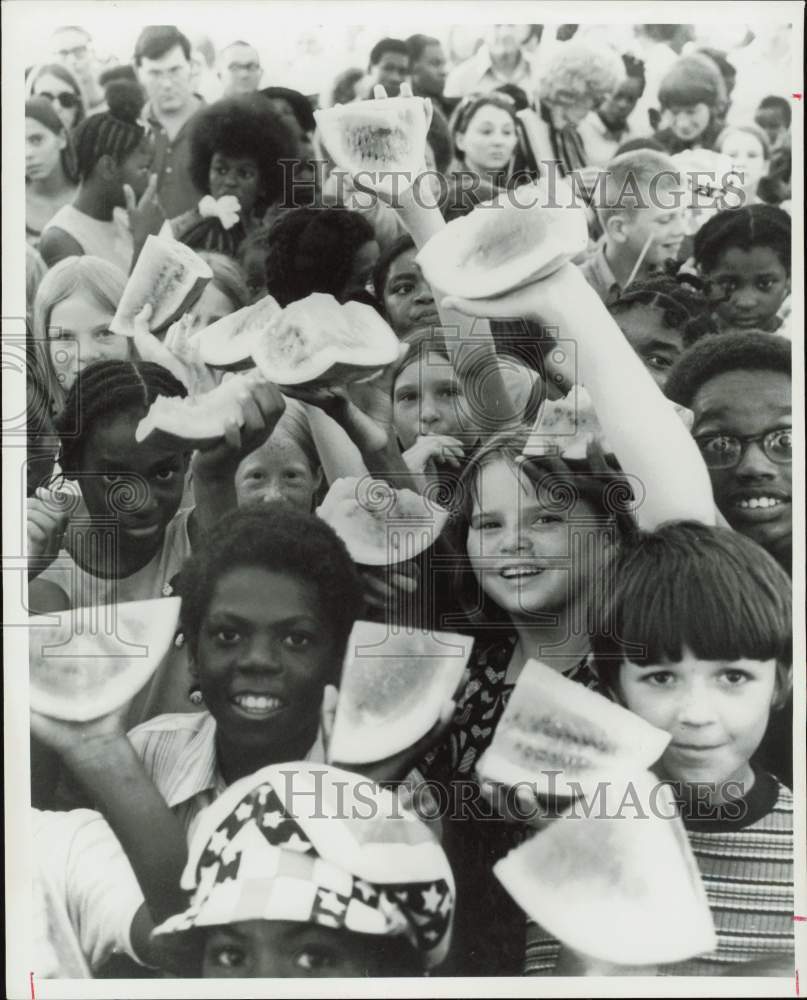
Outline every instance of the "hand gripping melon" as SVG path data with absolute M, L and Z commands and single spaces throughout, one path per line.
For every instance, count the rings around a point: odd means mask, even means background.
M 213 278 L 210 266 L 189 248 L 175 240 L 153 235 L 149 235 L 125 287 L 110 328 L 113 333 L 134 337 L 134 319 L 146 304 L 152 304 L 152 313 L 148 326 L 152 333 L 162 332 L 188 311 L 199 298 L 208 282 Z
M 429 117 L 424 99 L 417 97 L 398 97 L 356 102 L 315 111 L 314 116 L 324 145 L 336 164 L 352 177 L 390 194 L 399 193 L 411 186 L 424 167 L 426 138 L 429 125 Z
M 233 420 L 241 427 L 245 423 L 241 402 L 251 383 L 263 379 L 259 372 L 251 371 L 246 373 L 234 374 L 212 390 L 197 396 L 183 398 L 158 396 L 136 428 L 135 437 L 137 442 L 149 441 L 154 446 L 172 450 L 189 450 L 209 448 L 224 437 L 226 425 Z
M 582 460 L 586 458 L 589 444 L 597 441 L 604 452 L 609 452 L 610 448 L 605 438 L 595 410 L 587 391 L 581 386 L 574 386 L 567 395 L 561 399 L 544 401 L 522 452 L 529 456 L 553 453 L 569 459 Z
M 479 299 L 497 296 L 547 276 L 557 270 L 566 262 L 584 251 L 588 244 L 588 231 L 585 210 L 572 202 L 571 188 L 557 181 L 550 194 L 542 184 L 520 186 L 513 192 L 502 192 L 490 201 L 478 205 L 467 215 L 451 222 L 433 236 L 419 252 L 416 259 L 430 285 L 449 295 L 470 299 Z
M 670 790 L 647 772 L 637 771 L 627 782 L 613 782 L 588 812 L 574 807 L 494 865 L 494 873 L 514 900 L 542 928 L 570 948 L 604 962 L 627 966 L 657 965 L 681 961 L 715 950 L 717 944 L 713 922 L 701 877 Z
M 366 566 L 393 565 L 413 558 L 432 545 L 447 523 L 448 512 L 421 495 L 407 489 L 395 489 L 382 481 L 345 477 L 333 483 L 317 512 L 318 516 L 328 523 L 342 540 L 356 563 Z
M 32 710 L 57 719 L 81 722 L 102 717 L 127 704 L 151 677 L 170 645 L 177 627 L 180 599 L 174 597 L 65 611 L 29 619 L 30 706 Z
M 400 349 L 399 341 L 389 326 L 372 307 L 356 302 L 348 302 L 341 306 L 330 294 L 314 293 L 303 299 L 292 302 L 275 317 L 253 342 L 252 355 L 257 366 L 269 380 L 280 386 L 335 383 L 341 385 L 373 376 L 381 369 L 397 360 Z
M 210 367 L 234 371 L 254 366 L 252 353 L 255 342 L 281 312 L 281 308 L 272 296 L 267 295 L 256 302 L 220 319 L 191 337 L 198 345 L 200 359 Z
M 651 725 L 635 714 L 536 660 L 530 660 L 524 667 L 494 734 L 491 744 L 477 764 L 480 778 L 512 786 L 524 781 L 536 787 L 538 793 L 568 797 L 579 793 L 567 783 L 577 782 L 583 795 L 593 791 L 600 782 L 615 774 L 645 770 L 659 759 L 670 738 L 670 734 Z
M 328 760 L 351 764 L 379 761 L 405 750 L 427 734 L 437 721 L 443 706 L 454 694 L 459 684 L 474 641 L 460 634 L 401 630 L 394 634 L 386 624 L 358 622 L 351 633 L 344 665 Z

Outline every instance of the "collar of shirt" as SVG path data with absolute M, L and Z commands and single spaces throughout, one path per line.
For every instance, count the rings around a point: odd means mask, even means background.
M 141 113 L 141 120 L 158 129 L 163 129 L 163 125 L 157 116 L 152 104 L 149 100 L 143 107 Z M 201 95 L 194 93 L 193 97 L 196 102 L 192 112 L 181 126 L 180 131 L 185 128 L 186 124 L 201 107 L 205 106 L 206 103 Z
M 208 713 L 198 731 L 180 752 L 173 769 L 174 779 L 165 790 L 164 797 L 169 807 L 173 808 L 205 791 L 222 792 L 226 786 L 217 766 L 216 743 L 216 722 L 213 716 Z M 304 759 L 316 763 L 325 763 L 325 754 L 321 731 L 319 729 L 314 743 Z
M 606 304 L 608 304 L 620 294 L 622 289 L 615 277 L 605 256 L 605 244 L 603 240 L 589 260 L 589 269 L 597 284 L 608 296 Z

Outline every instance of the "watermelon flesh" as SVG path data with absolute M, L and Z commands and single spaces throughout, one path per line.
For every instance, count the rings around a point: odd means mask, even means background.
M 194 335 L 199 349 L 199 356 L 204 363 L 212 367 L 227 370 L 238 370 L 245 367 L 253 367 L 252 350 L 255 342 L 282 310 L 273 297 L 266 295 L 255 303 L 222 318 Z
M 601 798 L 590 803 L 590 813 L 572 808 L 494 865 L 494 873 L 517 904 L 547 932 L 575 951 L 602 961 L 625 966 L 647 966 L 681 961 L 713 950 L 717 945 L 714 927 L 702 881 L 669 787 L 660 785 L 653 775 L 640 769 L 624 780 L 613 779 L 604 787 Z
M 592 793 L 599 783 L 612 775 L 647 769 L 660 758 L 670 739 L 669 733 L 656 728 L 625 708 L 535 660 L 530 660 L 524 667 L 494 734 L 491 744 L 478 763 L 478 773 L 483 779 L 510 785 L 525 782 L 535 787 L 536 793 L 570 798 Z
M 365 566 L 393 565 L 414 558 L 431 545 L 446 525 L 449 516 L 448 512 L 419 494 L 407 489 L 394 489 L 387 484 L 376 480 L 361 480 L 355 477 L 345 477 L 333 483 L 317 512 L 318 516 L 327 522 L 341 538 L 355 562 Z
M 459 684 L 474 641 L 460 634 L 402 630 L 396 634 L 385 624 L 358 622 L 351 633 L 340 685 L 340 693 L 328 755 L 328 761 L 352 764 L 373 762 L 385 759 L 404 750 L 426 735 L 437 721 L 444 703 L 453 696 Z
M 313 293 L 304 299 L 292 302 L 271 320 L 252 342 L 252 355 L 255 363 L 267 379 L 279 385 L 291 386 L 309 384 L 345 383 L 368 377 L 397 360 L 400 346 L 397 338 L 386 322 L 369 306 L 354 301 L 341 305 L 331 294 Z
M 201 295 L 213 275 L 209 265 L 189 248 L 175 240 L 160 236 L 149 235 L 125 287 L 119 304 L 110 326 L 111 332 L 134 337 L 134 320 L 146 304 L 152 304 L 152 313 L 147 326 L 152 333 L 163 331 L 188 311 Z
M 570 186 L 556 182 L 551 192 L 541 182 L 517 188 L 517 198 L 501 193 L 490 201 L 478 205 L 467 215 L 453 221 L 434 235 L 419 252 L 416 259 L 430 285 L 450 295 L 471 299 L 495 297 L 549 275 L 587 249 L 588 231 L 585 210 L 573 202 Z
M 28 622 L 29 636 L 30 701 L 32 710 L 53 718 L 71 721 L 87 721 L 104 716 L 127 704 L 150 678 L 168 649 L 175 634 L 181 599 L 173 597 L 64 611 L 54 615 L 32 617 Z

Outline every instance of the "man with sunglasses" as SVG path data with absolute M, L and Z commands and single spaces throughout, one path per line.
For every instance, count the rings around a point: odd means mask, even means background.
M 781 336 L 754 331 L 740 334 L 731 333 L 704 337 L 683 355 L 669 377 L 664 391 L 672 400 L 694 411 L 693 433 L 710 473 L 716 504 L 729 526 L 753 539 L 775 557 L 786 570 L 791 573 L 792 483 L 791 344 Z

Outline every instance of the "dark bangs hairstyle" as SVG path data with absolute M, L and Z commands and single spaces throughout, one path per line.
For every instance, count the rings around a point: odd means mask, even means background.
M 740 659 L 777 660 L 777 704 L 785 701 L 791 684 L 792 646 L 791 580 L 774 558 L 748 537 L 729 529 L 692 522 L 676 522 L 660 526 L 655 532 L 639 533 L 622 548 L 615 562 L 615 588 L 607 599 L 606 618 L 609 628 L 596 635 L 593 642 L 596 667 L 603 684 L 617 694 L 618 665 L 625 659 L 648 667 L 680 662 L 685 647 L 701 660 L 731 662 Z
M 493 437 L 475 453 L 466 466 L 455 491 L 449 524 L 441 540 L 441 548 L 452 571 L 452 591 L 463 607 L 463 621 L 450 623 L 454 625 L 507 628 L 510 624 L 509 616 L 487 597 L 469 564 L 467 556 L 467 540 L 474 503 L 478 497 L 478 477 L 482 468 L 493 461 L 504 460 L 524 474 L 549 514 L 569 511 L 578 500 L 587 501 L 595 511 L 594 517 L 580 518 L 580 529 L 593 532 L 589 543 L 569 547 L 570 558 L 578 558 L 593 571 L 587 575 L 588 620 L 579 624 L 591 634 L 598 632 L 605 595 L 610 592 L 615 550 L 624 539 L 633 537 L 637 529 L 633 513 L 634 495 L 628 480 L 598 445 L 590 445 L 585 459 L 574 460 L 555 455 L 527 456 L 523 454 L 531 429 L 528 425 L 514 431 L 506 431 Z M 534 615 L 536 625 L 548 622 L 554 617 L 539 610 Z
M 319 602 L 321 618 L 333 629 L 335 638 L 333 683 L 337 683 L 350 631 L 364 608 L 361 578 L 344 544 L 329 525 L 313 514 L 302 514 L 282 503 L 273 503 L 257 508 L 245 507 L 230 512 L 210 531 L 183 567 L 179 580 L 179 592 L 181 596 L 180 627 L 191 651 L 195 656 L 203 620 L 219 580 L 224 575 L 241 567 L 259 568 L 274 573 L 288 574 L 315 588 Z

